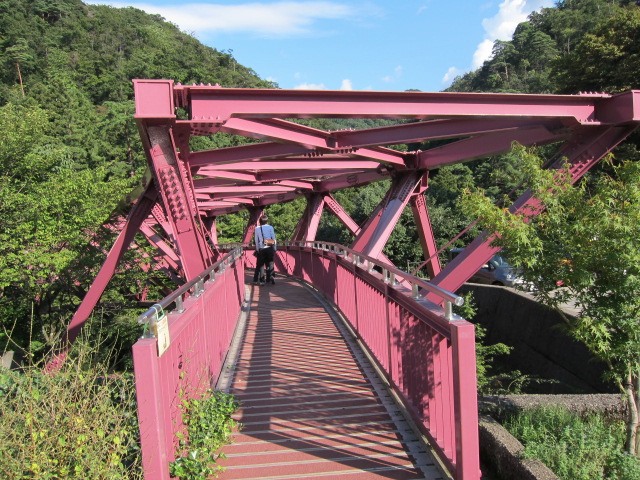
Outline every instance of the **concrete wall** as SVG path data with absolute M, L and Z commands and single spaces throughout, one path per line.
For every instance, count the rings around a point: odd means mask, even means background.
M 615 392 L 615 388 L 605 383 L 602 379 L 605 368 L 602 363 L 594 359 L 584 346 L 570 338 L 564 331 L 564 323 L 558 313 L 536 302 L 527 295 L 504 287 L 471 284 L 467 284 L 461 288 L 461 292 L 473 291 L 478 310 L 474 323 L 478 323 L 487 329 L 486 343 L 491 344 L 500 342 L 515 347 L 507 360 L 508 368 L 520 370 L 524 373 L 548 379 L 556 379 L 560 384 L 535 386 L 535 393 L 601 393 Z

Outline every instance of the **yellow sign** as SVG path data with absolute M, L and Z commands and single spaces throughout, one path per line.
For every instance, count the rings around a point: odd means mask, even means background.
M 166 315 L 165 315 L 159 319 L 156 325 L 157 329 L 157 333 L 156 335 L 157 339 L 158 351 L 158 356 L 161 356 L 168 348 L 170 344 L 170 339 L 168 323 L 168 319 Z

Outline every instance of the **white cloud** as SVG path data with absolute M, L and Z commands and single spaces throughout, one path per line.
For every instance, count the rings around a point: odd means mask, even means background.
M 151 3 L 135 2 L 89 0 L 85 3 L 106 4 L 116 7 L 132 6 L 150 13 L 159 14 L 169 21 L 179 26 L 183 31 L 205 33 L 247 33 L 265 36 L 283 37 L 308 34 L 316 21 L 326 19 L 335 20 L 351 18 L 356 13 L 353 7 L 346 4 L 330 1 L 281 1 L 273 3 L 254 2 L 231 5 L 211 3 L 199 3 L 181 4 L 176 0 L 175 5 L 155 5 Z
M 393 74 L 384 76 L 381 80 L 386 83 L 391 83 L 401 78 L 403 73 L 403 67 L 401 66 L 396 66 L 394 69 Z
M 473 64 L 473 69 L 477 69 L 487 60 L 491 57 L 493 49 L 494 40 L 489 39 L 485 39 L 478 45 L 473 55 L 472 66 Z
M 543 7 L 550 7 L 554 5 L 554 0 L 503 0 L 496 15 L 490 18 L 486 18 L 482 20 L 482 25 L 485 31 L 485 38 L 477 47 L 473 57 L 472 69 L 477 69 L 487 60 L 491 57 L 494 40 L 510 40 L 518 24 L 526 20 L 529 14 Z
M 445 74 L 442 79 L 442 83 L 448 86 L 460 73 L 459 69 L 453 66 L 449 68 Z
M 294 89 L 301 90 L 325 90 L 328 88 L 322 83 L 318 84 L 310 83 L 303 83 L 294 87 Z
M 343 79 L 341 83 L 340 91 L 341 90 L 349 91 L 353 90 L 353 88 L 352 83 L 350 79 Z

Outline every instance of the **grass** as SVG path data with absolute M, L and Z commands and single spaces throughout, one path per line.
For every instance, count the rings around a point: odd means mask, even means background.
M 610 420 L 600 415 L 592 414 L 582 417 L 573 413 L 562 407 L 541 407 L 521 412 L 507 419 L 503 425 L 525 445 L 524 456 L 528 458 L 536 458 L 542 461 L 563 480 L 640 480 L 640 459 L 622 453 L 625 435 L 623 422 Z

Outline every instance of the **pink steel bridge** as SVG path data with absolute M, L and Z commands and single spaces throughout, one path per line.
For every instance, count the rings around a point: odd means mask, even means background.
M 568 161 L 575 182 L 640 125 L 640 90 L 620 94 L 540 95 L 457 93 L 302 91 L 223 88 L 209 85 L 181 85 L 169 80 L 134 80 L 137 121 L 150 170 L 132 201 L 130 213 L 118 223 L 120 234 L 67 330 L 72 342 L 100 297 L 124 253 L 139 231 L 157 249 L 156 264 L 184 285 L 140 318 L 153 323 L 169 307 L 169 348 L 159 355 L 157 338 L 143 338 L 134 346 L 134 353 L 145 478 L 168 478 L 168 462 L 176 457 L 176 432 L 182 428 L 177 391 L 185 390 L 194 395 L 219 380 L 239 316 L 256 298 L 246 296 L 244 268 L 252 265 L 252 256 L 245 254 L 257 221 L 267 206 L 304 197 L 307 205 L 291 239 L 281 241 L 276 260 L 277 271 L 312 285 L 336 309 L 422 435 L 429 440 L 445 476 L 467 480 L 479 478 L 475 359 L 473 325 L 450 313 L 451 303 L 461 302 L 454 292 L 495 253 L 490 232 L 484 232 L 444 268 L 440 265 L 426 201 L 429 172 L 440 167 L 508 151 L 514 141 L 527 146 L 555 144 L 558 152 L 549 169 Z M 402 213 L 410 205 L 422 245 L 429 284 L 395 267 L 382 251 Z M 332 192 L 388 179 L 389 192 L 362 225 L 357 224 L 335 198 Z M 249 221 L 237 248 L 227 250 L 217 243 L 216 218 L 244 210 L 249 211 Z M 295 120 L 309 118 L 368 118 L 392 120 L 389 126 L 356 130 L 327 131 L 306 126 Z M 354 237 L 349 246 L 321 243 L 316 237 L 322 213 L 333 213 Z M 245 145 L 192 152 L 190 141 L 193 136 L 214 135 L 220 132 L 246 137 Z M 354 478 L 419 478 L 385 464 L 396 476 L 350 466 L 348 472 Z M 389 147 L 428 140 L 449 140 L 426 151 L 403 152 Z M 532 212 L 537 200 L 526 193 L 511 206 L 511 211 Z M 271 469 L 272 478 L 303 478 L 303 474 L 278 474 Z M 271 314 L 261 306 L 257 317 Z M 312 465 L 307 452 L 303 465 Z

